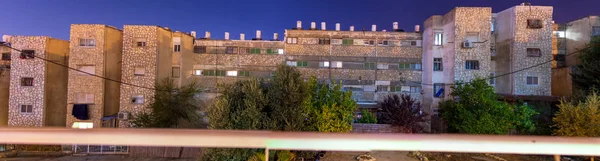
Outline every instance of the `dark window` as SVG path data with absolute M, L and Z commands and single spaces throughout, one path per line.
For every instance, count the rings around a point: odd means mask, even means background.
M 269 54 L 277 54 L 277 49 L 266 49 L 266 53 Z
M 389 45 L 389 41 L 385 40 L 387 41 L 381 41 L 380 45 L 384 45 L 385 46 Z
M 411 64 L 410 65 L 410 69 L 413 70 L 421 70 L 421 64 L 419 63 L 413 63 Z
M 298 61 L 296 66 L 299 67 L 307 67 L 308 66 L 308 62 L 306 61 Z
M 417 42 L 415 41 L 411 41 L 411 46 L 416 46 L 417 44 Z
M 31 105 L 20 105 L 20 112 L 23 113 L 33 113 L 33 106 Z
M 203 74 L 206 76 L 224 76 L 226 75 L 226 71 L 218 70 L 206 70 L 208 71 L 204 71 Z
M 410 93 L 421 93 L 421 87 L 415 86 L 411 86 L 410 89 Z
M 540 19 L 528 19 L 527 22 L 527 27 L 532 29 L 536 29 L 543 28 L 543 21 Z
M 541 50 L 542 49 L 536 48 L 527 48 L 527 56 L 530 57 L 540 57 L 542 55 Z
M 226 54 L 237 54 L 237 48 L 235 47 L 226 47 Z
M 343 45 L 353 45 L 354 43 L 353 44 L 353 39 L 343 39 L 342 42 Z
M 259 48 L 254 48 L 250 49 L 250 52 L 248 53 L 253 54 L 260 54 L 261 53 L 261 49 Z
M 399 69 L 410 69 L 410 64 L 408 63 L 400 63 L 399 65 Z
M 600 26 L 593 26 L 592 29 L 592 36 L 600 36 Z
M 489 83 L 490 85 L 494 85 L 495 83 L 495 72 L 494 74 L 493 72 L 489 74 L 489 79 L 488 77 Z
M 434 58 L 433 66 L 433 70 L 436 71 L 442 71 L 443 69 L 442 58 Z
M 330 39 L 328 38 L 319 38 L 319 44 L 330 44 Z
M 21 78 L 21 86 L 33 86 L 33 78 L 32 78 L 26 77 L 28 78 Z
M 179 78 L 180 76 L 180 68 L 178 67 L 172 67 L 172 77 L 175 78 Z
M 22 50 L 21 54 L 20 58 L 21 56 L 21 59 L 34 59 L 35 55 L 35 51 L 33 50 Z
M 146 46 L 146 42 L 140 41 L 138 43 L 137 41 L 137 46 L 140 47 L 145 47 Z
M 238 76 L 242 77 L 246 77 L 250 76 L 250 72 L 248 71 L 239 71 L 238 74 Z
M 380 91 L 387 92 L 389 91 L 389 87 L 388 89 L 389 86 L 385 85 L 378 85 L 377 87 L 377 91 L 380 92 Z
M 93 39 L 88 39 L 80 38 L 79 41 L 79 46 L 95 46 L 95 40 Z
M 195 46 L 194 49 L 194 53 L 206 53 L 206 46 Z
M 174 45 L 174 52 L 180 52 L 181 50 L 181 45 Z
M 2 59 L 0 60 L 11 60 L 11 56 L 10 53 L 2 53 Z
M 440 83 L 435 83 L 434 86 L 434 92 L 433 90 L 434 97 L 444 97 L 444 84 Z
M 534 76 L 527 76 L 526 84 L 529 85 L 538 85 L 539 83 L 538 77 Z
M 297 44 L 297 38 L 287 38 L 287 43 L 290 44 Z
M 367 69 L 375 69 L 376 67 L 376 63 L 372 62 L 365 62 L 364 64 L 364 68 Z
M 402 88 L 401 86 L 392 86 L 391 88 L 391 92 L 401 92 Z
M 467 60 L 465 64 L 466 64 L 466 69 L 473 70 L 478 70 L 479 68 L 479 61 L 475 60 Z

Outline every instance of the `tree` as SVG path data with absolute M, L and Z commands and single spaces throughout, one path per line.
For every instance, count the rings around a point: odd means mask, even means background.
M 376 115 L 371 112 L 367 111 L 366 109 L 362 109 L 361 112 L 362 116 L 357 121 L 358 123 L 375 124 L 377 123 L 377 119 Z
M 404 95 L 400 96 L 396 95 L 388 95 L 383 101 L 381 105 L 382 109 L 380 118 L 380 122 L 385 124 L 389 124 L 409 130 L 408 132 L 413 133 L 419 132 L 423 130 L 422 126 L 418 124 L 424 122 L 425 122 L 428 114 L 424 112 L 422 112 L 420 103 L 418 103 L 408 95 Z
M 554 131 L 554 135 L 565 136 L 590 137 L 596 137 L 600 136 L 600 96 L 595 93 L 591 93 L 593 94 L 588 95 L 585 100 L 576 104 L 572 102 L 566 102 L 563 100 L 559 106 L 559 110 L 555 116 L 552 120 L 557 128 Z
M 357 107 L 356 103 L 352 98 L 352 91 L 347 91 L 345 92 L 341 90 L 341 83 L 334 83 L 330 85 L 326 84 L 319 84 L 313 76 L 307 81 L 308 94 L 305 100 L 304 105 L 307 111 L 305 131 L 332 132 L 350 132 L 352 129 L 353 113 Z
M 200 104 L 199 100 L 195 98 L 195 95 L 203 92 L 196 82 L 192 82 L 187 85 L 177 88 L 171 79 L 167 78 L 156 84 L 156 91 L 152 102 L 147 108 L 150 110 L 147 112 L 143 112 L 132 119 L 132 124 L 134 127 L 155 128 L 177 128 L 183 123 L 187 123 L 197 127 L 203 126 L 202 120 L 199 114 Z
M 303 103 L 307 94 L 306 84 L 300 72 L 296 68 L 282 64 L 277 67 L 277 69 L 266 90 L 268 99 L 268 110 L 271 117 L 276 124 L 273 130 L 296 131 L 300 131 L 303 129 L 306 112 Z
M 447 122 L 449 131 L 454 132 L 474 134 L 507 134 L 512 130 L 529 131 L 533 131 L 535 126 L 532 121 L 532 116 L 537 113 L 526 105 L 520 105 L 516 106 L 508 103 L 497 100 L 497 96 L 495 93 L 494 88 L 488 85 L 486 79 L 476 79 L 468 83 L 459 82 L 453 86 L 453 91 L 450 95 L 456 100 L 447 100 L 439 104 L 442 111 L 442 118 Z
M 581 98 L 584 98 L 587 94 L 600 89 L 600 77 L 596 77 L 600 74 L 600 36 L 595 36 L 590 42 L 578 55 L 580 62 L 572 72 L 572 80 L 573 84 L 580 92 Z

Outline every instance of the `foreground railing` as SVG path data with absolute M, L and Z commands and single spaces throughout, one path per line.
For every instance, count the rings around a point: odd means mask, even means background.
M 340 151 L 426 151 L 449 152 L 492 153 L 560 155 L 600 156 L 600 139 L 596 138 L 525 136 L 461 135 L 437 134 L 369 134 L 347 133 L 319 133 L 297 132 L 247 131 L 201 130 L 161 129 L 117 129 L 113 128 L 99 129 L 40 128 L 0 128 L 0 143 L 17 144 L 69 144 L 114 145 L 200 147 L 233 148 L 263 148 L 273 150 L 317 150 Z

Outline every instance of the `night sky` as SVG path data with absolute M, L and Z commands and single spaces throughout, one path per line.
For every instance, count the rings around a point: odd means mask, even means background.
M 199 37 L 204 36 L 204 31 L 210 31 L 213 38 L 223 38 L 224 32 L 230 32 L 232 39 L 239 39 L 239 33 L 246 33 L 246 39 L 253 38 L 256 30 L 262 30 L 263 38 L 270 39 L 275 31 L 279 33 L 281 38 L 285 29 L 294 28 L 298 20 L 303 21 L 303 27 L 307 29 L 312 21 L 317 22 L 317 27 L 320 28 L 320 22 L 327 22 L 327 28 L 331 30 L 335 29 L 335 23 L 341 23 L 341 30 L 348 30 L 350 25 L 354 25 L 356 30 L 369 29 L 372 24 L 377 24 L 378 30 L 391 29 L 393 21 L 399 22 L 400 28 L 410 31 L 414 31 L 414 25 L 421 24 L 432 15 L 443 15 L 457 6 L 493 7 L 493 12 L 498 12 L 510 7 L 520 4 L 524 0 L 363 0 L 213 0 L 0 0 L 0 35 L 8 34 L 13 35 L 42 35 L 68 40 L 70 24 L 106 24 L 120 28 L 125 24 L 160 25 L 179 31 L 197 31 Z M 531 0 L 532 5 L 554 6 L 554 19 L 558 24 L 591 15 L 600 15 L 600 0 Z

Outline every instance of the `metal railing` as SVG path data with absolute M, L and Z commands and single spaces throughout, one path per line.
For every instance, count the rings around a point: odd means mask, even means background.
M 256 131 L 195 130 L 171 129 L 116 129 L 112 128 L 86 129 L 51 128 L 0 128 L 0 143 L 13 144 L 55 144 L 62 145 L 69 144 L 110 145 L 196 147 L 233 148 L 263 148 L 273 150 L 315 150 L 338 151 L 423 151 L 446 152 L 493 153 L 557 155 L 600 156 L 600 138 L 557 137 L 539 136 L 474 135 L 426 134 L 380 134 L 334 133 L 288 132 Z

